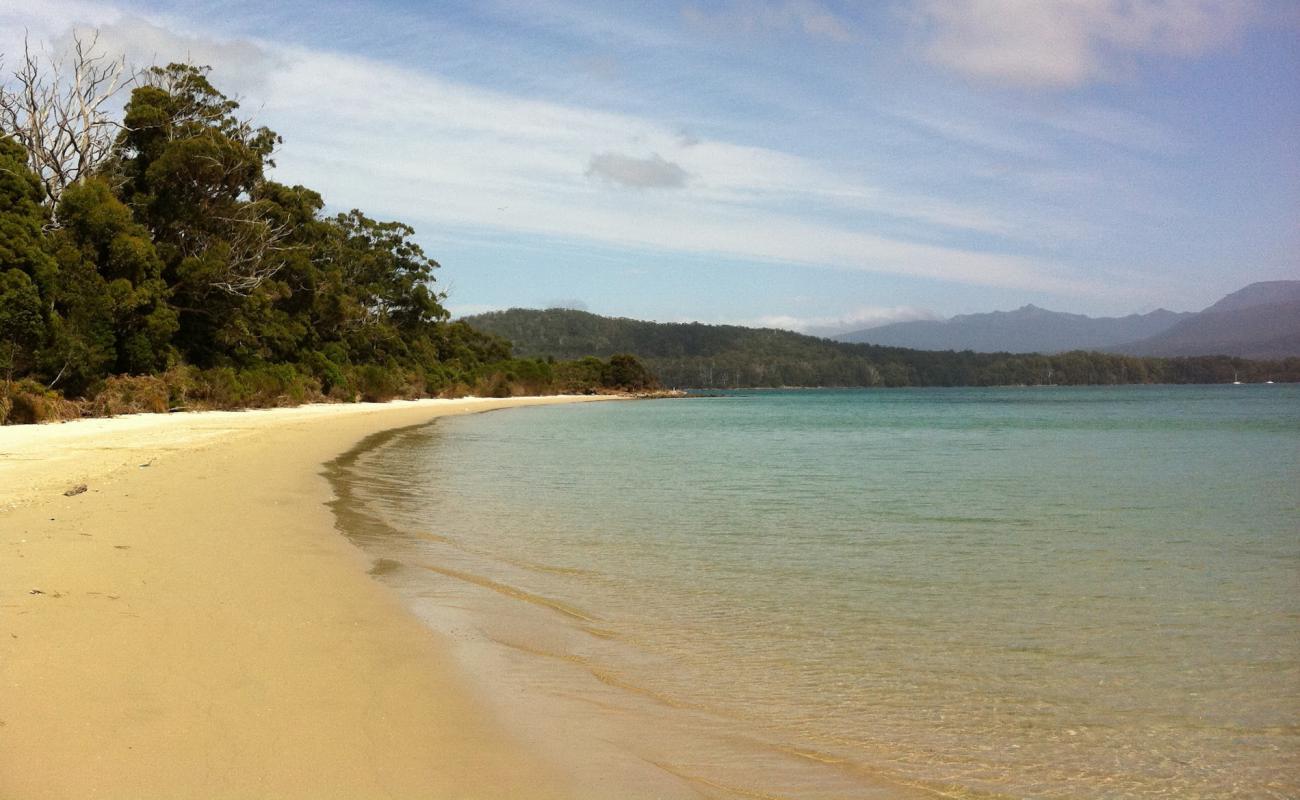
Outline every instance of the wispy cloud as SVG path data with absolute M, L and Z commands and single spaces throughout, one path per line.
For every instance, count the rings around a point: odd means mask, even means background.
M 873 306 L 863 306 L 839 315 L 806 316 L 788 315 L 770 315 L 744 320 L 740 324 L 762 327 L 777 328 L 821 336 L 831 336 L 849 332 L 874 328 L 899 322 L 942 319 L 932 310 L 910 306 L 881 307 Z
M 1136 56 L 1149 55 L 1182 58 L 1198 56 L 1231 43 L 1260 16 L 1255 0 L 991 0 L 917 0 L 915 17 L 926 31 L 925 53 L 931 61 L 976 79 L 1035 88 L 1068 88 L 1099 80 L 1113 80 L 1129 70 Z
M 1021 132 L 1011 130 L 1004 120 L 996 125 L 988 124 L 964 114 L 938 109 L 898 108 L 889 112 L 891 116 L 922 133 L 970 149 L 1014 157 L 1020 162 L 1033 162 L 1046 160 L 1054 154 L 1051 145 Z
M 1094 105 L 1085 105 L 1028 115 L 1029 120 L 1062 132 L 1134 152 L 1163 156 L 1178 154 L 1185 151 L 1189 145 L 1183 135 L 1138 113 Z

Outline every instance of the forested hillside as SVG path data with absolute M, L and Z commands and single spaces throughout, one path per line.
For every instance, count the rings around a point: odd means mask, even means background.
M 570 358 L 625 352 L 638 355 L 665 386 L 676 387 L 723 388 L 790 386 L 917 386 L 1164 383 L 1205 383 L 1272 380 L 1280 382 L 1300 380 L 1300 358 L 1267 363 L 1222 357 L 1162 359 L 1077 351 L 1054 355 L 924 351 L 837 342 L 780 330 L 688 323 L 658 323 L 607 317 L 566 309 L 531 310 L 513 309 L 465 318 L 470 326 L 512 340 L 518 353 L 524 356 Z
M 33 60 L 0 90 L 0 423 L 89 413 L 284 404 L 324 398 L 348 400 L 472 393 L 497 395 L 644 387 L 651 381 L 634 359 L 569 363 L 512 359 L 508 341 L 449 320 L 433 278 L 438 264 L 423 253 L 405 224 L 375 220 L 359 211 L 326 216 L 323 197 L 306 187 L 280 184 L 268 176 L 280 137 L 239 117 L 237 104 L 213 86 L 205 69 L 179 63 L 138 74 L 120 121 L 103 111 L 102 87 L 122 76 L 93 58 L 75 69 L 43 74 Z M 67 74 L 88 82 L 64 85 Z

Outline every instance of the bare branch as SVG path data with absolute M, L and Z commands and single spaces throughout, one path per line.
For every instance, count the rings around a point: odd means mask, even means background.
M 285 244 L 294 229 L 289 222 L 277 222 L 272 219 L 264 203 L 250 202 L 240 206 L 234 217 L 215 217 L 216 221 L 223 223 L 222 242 L 226 247 L 226 261 L 221 277 L 212 283 L 212 287 L 232 295 L 247 296 L 278 273 L 284 265 L 281 254 L 294 248 Z
M 98 31 L 86 36 L 76 32 L 69 52 L 58 58 L 36 54 L 25 37 L 23 55 L 18 69 L 0 85 L 0 132 L 14 137 L 27 151 L 29 167 L 37 175 L 44 190 L 43 201 L 53 212 L 65 188 L 100 169 L 111 156 L 113 145 L 121 125 L 106 108 L 113 98 L 137 79 L 137 73 L 127 69 L 124 56 L 112 59 L 98 50 Z

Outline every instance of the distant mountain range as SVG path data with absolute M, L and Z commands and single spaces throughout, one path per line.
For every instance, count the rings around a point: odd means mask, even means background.
M 1300 355 L 1300 281 L 1273 281 L 1252 284 L 1227 296 L 1202 311 L 1177 313 L 1161 309 L 1147 314 L 1097 318 L 1043 309 L 1029 304 L 1013 311 L 963 315 L 940 321 L 910 321 L 836 335 L 838 341 L 928 350 L 971 350 L 976 352 L 1055 353 L 1076 350 L 1092 350 L 1151 356 L 1231 355 L 1252 358 L 1278 358 Z
M 1257 359 L 1269 359 L 1300 355 L 1300 281 L 1275 281 L 1252 284 L 1227 296 L 1200 312 L 1178 321 L 1166 330 L 1141 340 L 1105 349 L 1135 355 L 1176 356 L 1222 354 Z
M 1140 315 L 1094 318 L 1083 315 L 1047 310 L 1031 304 L 1012 311 L 999 311 L 955 316 L 947 320 L 916 320 L 837 335 L 835 340 L 928 350 L 972 350 L 978 352 L 1051 353 L 1075 350 L 1102 350 L 1162 333 L 1194 314 L 1173 312 L 1162 309 Z

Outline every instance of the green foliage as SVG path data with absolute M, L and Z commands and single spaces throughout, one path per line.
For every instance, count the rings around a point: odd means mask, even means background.
M 178 313 L 168 302 L 168 290 L 162 278 L 162 264 L 146 229 L 134 221 L 130 209 L 114 195 L 107 182 L 98 177 L 67 187 L 60 201 L 58 216 L 61 228 L 52 237 L 59 268 L 51 305 L 53 335 L 45 359 L 49 368 L 58 370 L 70 391 L 80 391 L 107 373 L 143 374 L 163 369 L 177 358 L 170 341 L 178 328 Z
M 658 384 L 655 378 L 642 362 L 635 356 L 625 353 L 611 355 L 608 363 L 603 365 L 601 373 L 601 384 L 607 388 L 628 391 L 643 391 L 657 388 Z
M 8 381 L 23 365 L 23 355 L 33 349 L 40 340 L 43 333 L 40 298 L 35 285 L 26 273 L 17 269 L 10 269 L 0 272 L 0 374 Z
M 554 368 L 558 382 L 564 391 L 571 393 L 581 393 L 594 392 L 594 387 L 603 385 L 603 380 L 605 372 L 605 364 L 600 359 L 593 356 L 586 356 L 575 360 L 558 362 Z
M 39 181 L 28 169 L 23 149 L 11 138 L 0 135 L 0 375 L 9 380 L 15 372 L 24 373 L 32 368 L 37 349 L 45 338 L 47 324 L 43 308 L 57 269 L 42 227 L 49 221 L 41 204 L 42 190 Z
M 398 397 L 417 396 L 418 392 L 414 388 L 410 375 L 395 366 L 375 364 L 364 364 L 355 371 L 353 380 L 359 399 L 368 402 L 380 402 Z
M 41 289 L 55 268 L 42 230 L 49 220 L 41 201 L 43 193 L 39 179 L 28 169 L 24 151 L 16 141 L 0 132 L 0 268 L 24 271 Z
M 150 69 L 146 83 L 133 91 L 124 113 L 124 128 L 117 144 L 118 169 L 124 182 L 124 195 L 153 233 L 165 259 L 176 265 L 181 259 L 199 257 L 216 243 L 211 236 L 231 233 L 238 217 L 234 212 L 261 181 L 280 137 L 265 127 L 255 128 L 234 116 L 239 105 L 219 92 L 207 79 L 208 68 L 176 63 Z

